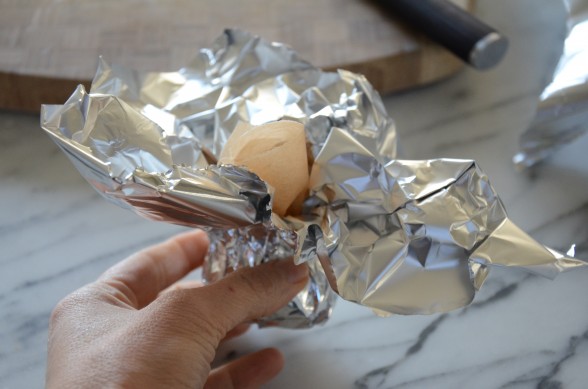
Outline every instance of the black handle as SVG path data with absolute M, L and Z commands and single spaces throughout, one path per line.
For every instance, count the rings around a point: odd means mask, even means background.
M 504 56 L 508 47 L 508 40 L 492 28 L 448 0 L 379 0 L 379 3 L 400 17 L 401 20 L 424 32 L 430 39 L 444 46 L 460 58 L 474 67 L 481 70 L 488 69 L 497 64 Z

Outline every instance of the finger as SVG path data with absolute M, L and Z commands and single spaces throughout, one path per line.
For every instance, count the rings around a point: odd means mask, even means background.
M 251 268 L 243 268 L 212 284 L 195 290 L 186 291 L 174 304 L 175 309 L 187 314 L 192 318 L 192 322 L 200 322 L 202 317 L 207 317 L 214 326 L 218 336 L 218 340 L 222 339 L 228 331 L 243 322 L 248 322 L 274 312 L 285 305 L 301 290 L 308 280 L 308 268 L 305 264 L 296 266 L 290 258 L 285 260 L 278 260 Z
M 237 337 L 247 332 L 250 327 L 250 323 L 241 323 L 226 333 L 225 338 L 221 341 L 226 341 L 233 338 Z
M 180 279 L 192 270 L 201 265 L 208 249 L 208 238 L 205 232 L 201 230 L 193 230 L 173 237 L 162 243 L 152 246 L 133 255 L 108 270 L 99 278 L 98 282 L 106 283 L 122 294 L 134 308 L 140 309 L 153 301 L 161 291 Z
M 202 281 L 194 280 L 183 281 L 177 282 L 172 285 L 161 292 L 160 295 L 180 290 L 191 289 L 199 288 L 205 285 Z M 251 325 L 250 323 L 241 323 L 229 331 L 221 341 L 222 342 L 226 341 L 233 338 L 237 337 L 247 332 Z
M 212 371 L 204 387 L 206 389 L 243 389 L 256 388 L 274 378 L 282 369 L 284 365 L 284 360 L 281 352 L 275 349 L 265 349 L 257 352 L 240 358 Z
M 171 292 L 184 289 L 194 289 L 199 288 L 205 285 L 202 281 L 196 280 L 186 280 L 184 281 L 179 281 L 171 285 L 162 291 L 161 290 L 160 295 Z

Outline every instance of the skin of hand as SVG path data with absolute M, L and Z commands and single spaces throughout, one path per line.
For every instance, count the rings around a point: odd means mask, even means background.
M 211 371 L 211 364 L 219 344 L 224 338 L 244 332 L 248 322 L 271 313 L 288 303 L 308 281 L 308 269 L 306 265 L 295 266 L 291 260 L 274 261 L 253 268 L 241 269 L 212 284 L 200 287 L 176 282 L 201 265 L 208 249 L 208 237 L 203 231 L 197 230 L 175 236 L 167 241 L 138 252 L 108 270 L 96 281 L 68 295 L 55 307 L 50 321 L 46 388 L 110 387 L 141 388 L 256 388 L 276 376 L 282 368 L 284 363 L 282 354 L 277 349 L 265 349 L 242 357 Z

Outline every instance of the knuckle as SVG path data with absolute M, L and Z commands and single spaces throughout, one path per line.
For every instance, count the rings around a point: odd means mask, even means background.
M 50 318 L 50 322 L 54 324 L 59 322 L 74 312 L 80 302 L 79 294 L 78 290 L 60 300 L 56 305 L 52 311 Z
M 94 284 L 89 284 L 71 293 L 60 300 L 53 309 L 50 316 L 50 323 L 55 324 L 71 316 L 81 313 L 85 308 L 89 306 L 89 302 L 96 300 L 96 292 Z
M 55 324 L 61 321 L 67 315 L 70 310 L 70 303 L 68 297 L 65 297 L 57 303 L 55 307 L 53 309 L 50 316 L 50 322 L 51 324 Z

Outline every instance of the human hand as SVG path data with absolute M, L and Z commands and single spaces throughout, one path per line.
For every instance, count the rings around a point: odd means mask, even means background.
M 136 253 L 110 269 L 96 281 L 76 291 L 63 299 L 54 310 L 50 322 L 46 388 L 93 387 L 254 388 L 272 379 L 283 368 L 283 356 L 275 349 L 265 349 L 240 358 L 212 371 L 210 365 L 223 338 L 245 331 L 243 324 L 271 313 L 288 303 L 307 282 L 308 270 L 305 265 L 295 266 L 291 260 L 276 261 L 253 268 L 241 269 L 213 284 L 200 287 L 169 287 L 192 270 L 201 265 L 208 248 L 208 238 L 204 232 L 198 230 L 179 235 L 165 242 Z

